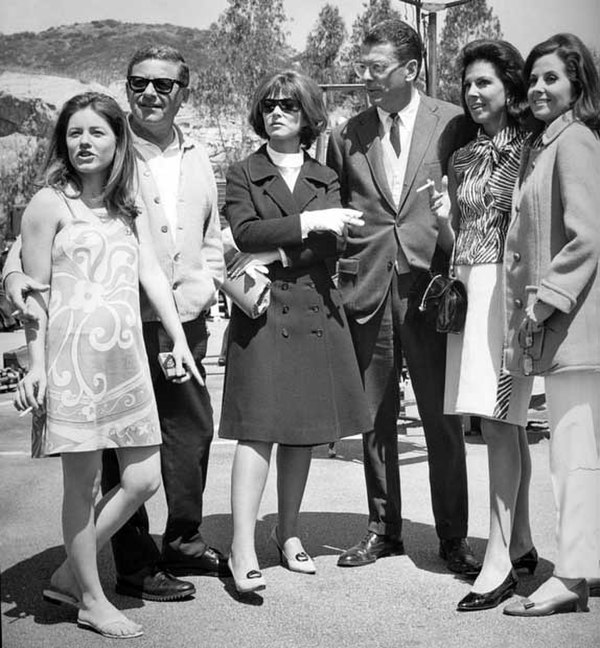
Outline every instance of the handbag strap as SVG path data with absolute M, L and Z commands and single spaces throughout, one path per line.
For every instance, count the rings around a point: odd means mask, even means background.
M 423 295 L 421 302 L 418 308 L 419 312 L 424 312 L 426 309 L 426 303 L 428 295 L 433 285 L 438 277 L 442 276 L 441 274 L 437 274 L 432 277 Z

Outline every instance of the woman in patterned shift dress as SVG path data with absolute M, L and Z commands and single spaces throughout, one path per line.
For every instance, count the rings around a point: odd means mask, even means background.
M 505 238 L 509 222 L 513 190 L 518 172 L 525 134 L 518 121 L 526 106 L 525 86 L 522 78 L 523 58 L 512 45 L 503 41 L 482 40 L 467 44 L 462 53 L 462 99 L 466 114 L 480 127 L 477 137 L 455 153 L 451 160 L 449 178 L 452 226 L 455 232 L 454 262 L 456 274 L 466 285 L 468 296 L 467 320 L 462 334 L 448 336 L 445 405 L 446 414 L 468 414 L 482 417 L 482 432 L 488 448 L 490 488 L 490 535 L 482 568 L 469 594 L 457 604 L 460 612 L 494 607 L 513 593 L 517 582 L 514 568 L 526 567 L 533 572 L 537 558 L 532 542 L 529 520 L 528 495 L 531 470 L 525 427 L 531 385 L 529 379 L 512 377 L 502 371 L 503 313 L 502 266 Z
M 43 596 L 49 601 L 66 603 L 78 608 L 78 625 L 115 639 L 142 635 L 141 626 L 128 619 L 106 599 L 99 580 L 95 556 L 98 551 L 142 503 L 156 491 L 160 482 L 159 448 L 160 430 L 142 334 L 138 282 L 142 283 L 173 340 L 178 379 L 188 378 L 182 363 L 199 379 L 166 281 L 155 259 L 144 218 L 134 220 L 137 213 L 131 189 L 135 171 L 125 116 L 113 98 L 96 93 L 86 93 L 69 99 L 60 113 L 51 142 L 45 172 L 47 185 L 32 198 L 22 222 L 22 258 L 24 271 L 38 281 L 51 283 L 48 304 L 40 293 L 33 299 L 38 322 L 26 325 L 30 370 L 21 383 L 14 403 L 18 409 L 33 408 L 39 414 L 45 407 L 46 425 L 40 438 L 34 439 L 33 456 L 61 455 L 64 479 L 63 530 L 67 559 L 54 574 Z M 122 473 L 120 485 L 103 498 L 93 510 L 100 483 L 102 449 L 117 448 Z

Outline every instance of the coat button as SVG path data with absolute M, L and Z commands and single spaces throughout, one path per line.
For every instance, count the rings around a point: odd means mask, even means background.
M 285 314 L 287 314 L 289 311 L 289 306 L 287 305 L 283 305 L 282 309 L 282 313 Z
M 168 226 L 164 225 L 161 228 L 161 232 L 165 233 L 168 232 Z
M 289 286 L 287 282 L 286 284 L 285 282 L 281 284 L 281 289 L 284 290 L 288 290 Z
M 181 253 L 179 252 L 177 252 L 174 256 L 174 261 L 177 262 L 179 261 L 181 257 Z
M 178 281 L 177 281 L 172 284 L 172 289 L 175 290 L 180 286 L 180 282 Z
M 289 330 L 288 332 L 287 328 L 283 328 L 281 332 L 281 333 L 284 338 L 288 338 L 289 336 Z
M 390 271 L 391 271 L 394 265 L 392 261 L 388 261 L 387 264 L 387 270 Z
M 521 260 L 521 256 L 520 253 L 516 252 L 514 253 L 513 254 L 513 259 L 517 262 Z
M 311 308 L 312 312 L 313 312 L 317 313 L 320 310 L 318 305 L 313 305 Z
M 315 335 L 320 338 L 321 337 L 323 336 L 323 330 L 321 329 L 315 329 L 317 330 L 313 330 L 314 335 Z
M 153 200 L 155 204 L 159 204 L 161 201 L 160 202 L 160 198 L 159 196 L 155 196 Z
M 521 299 L 517 298 L 515 300 L 514 298 L 514 303 L 515 307 L 519 308 L 519 309 L 523 307 L 523 303 Z

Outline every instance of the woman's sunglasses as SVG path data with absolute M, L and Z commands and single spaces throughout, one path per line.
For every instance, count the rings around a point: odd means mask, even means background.
M 171 93 L 171 92 L 175 83 L 184 88 L 185 84 L 178 80 L 167 78 L 157 78 L 151 79 L 138 76 L 130 76 L 126 78 L 128 86 L 132 92 L 144 92 L 149 83 L 153 83 L 152 84 L 157 93 L 166 95 Z
M 299 112 L 301 109 L 300 103 L 296 99 L 288 98 L 284 98 L 280 99 L 264 99 L 261 103 L 261 108 L 263 113 L 270 113 L 274 111 L 277 106 L 284 112 L 289 113 Z

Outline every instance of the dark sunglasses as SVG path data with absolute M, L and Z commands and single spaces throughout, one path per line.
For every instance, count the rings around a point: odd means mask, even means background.
M 130 76 L 126 78 L 128 86 L 132 92 L 144 92 L 149 83 L 151 83 L 158 94 L 170 94 L 175 83 L 182 87 L 185 87 L 185 84 L 178 80 L 167 78 L 157 78 L 151 79 L 138 76 Z
M 296 99 L 288 98 L 284 98 L 280 99 L 264 99 L 261 103 L 261 108 L 263 113 L 270 113 L 274 111 L 277 106 L 284 112 L 289 113 L 299 112 L 301 109 L 300 103 Z

